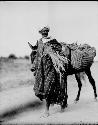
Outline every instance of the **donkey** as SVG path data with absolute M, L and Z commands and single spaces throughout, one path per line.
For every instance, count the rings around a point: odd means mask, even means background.
M 73 62 L 76 61 L 77 64 L 77 60 L 71 61 L 73 60 L 71 59 L 77 59 L 79 55 L 77 54 L 76 53 L 75 58 L 74 57 L 72 54 L 73 52 L 69 46 L 67 45 L 63 47 L 65 47 L 65 50 L 63 54 L 66 54 L 64 55 L 68 58 L 69 62 L 69 65 L 67 71 L 64 75 L 66 76 L 63 77 L 65 84 L 65 85 L 63 84 L 62 90 L 65 91 L 66 89 L 66 98 L 64 99 L 65 101 L 63 105 L 61 105 L 61 109 L 65 109 L 63 108 L 67 107 L 67 96 L 68 98 L 67 91 L 67 76 L 70 75 L 75 74 L 75 77 L 77 81 L 79 90 L 78 91 L 77 98 L 76 96 L 75 102 L 78 102 L 80 97 L 81 88 L 82 86 L 81 78 L 81 74 L 82 72 L 85 76 L 85 73 L 88 77 L 89 81 L 91 84 L 93 88 L 94 92 L 94 96 L 97 101 L 97 95 L 95 81 L 92 76 L 91 73 L 91 72 L 90 68 L 93 62 L 93 58 L 91 58 L 91 60 L 83 58 L 81 58 L 85 60 L 82 61 L 82 64 L 80 64 L 80 67 L 77 67 L 75 63 Z M 37 49 L 36 46 L 33 46 L 29 43 L 28 43 L 30 47 L 32 50 L 30 57 L 31 55 L 31 61 L 34 66 L 36 64 L 34 64 L 36 57 L 37 53 Z M 49 110 L 49 106 L 50 106 L 49 102 L 49 98 L 47 99 L 46 100 L 46 107 L 48 113 Z M 36 71 L 35 66 L 30 70 L 34 72 L 35 70 L 35 74 L 36 76 Z M 47 61 L 43 64 L 45 65 L 47 62 Z M 51 62 L 51 66 L 53 66 L 52 64 L 52 60 Z M 54 73 L 54 74 L 58 75 L 55 73 Z M 45 58 L 47 57 L 42 57 Z M 52 80 L 51 78 L 51 80 L 50 83 Z M 73 56 L 73 58 L 71 57 Z M 46 68 L 45 70 L 47 70 Z

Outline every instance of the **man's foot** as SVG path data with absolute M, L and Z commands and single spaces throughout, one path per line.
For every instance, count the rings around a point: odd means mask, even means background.
M 50 115 L 49 112 L 45 112 L 40 118 L 46 118 Z

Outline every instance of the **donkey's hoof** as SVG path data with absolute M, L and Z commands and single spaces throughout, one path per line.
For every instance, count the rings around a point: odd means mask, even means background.
M 68 106 L 68 104 L 64 105 L 66 106 L 61 106 L 61 113 L 65 111 L 65 108 L 69 107 Z
M 61 111 L 59 112 L 63 113 L 65 110 L 65 108 L 61 108 Z
M 94 98 L 95 102 L 98 102 L 98 98 L 96 98 L 98 97 Z
M 74 100 L 75 105 L 79 100 L 75 99 L 77 100 Z

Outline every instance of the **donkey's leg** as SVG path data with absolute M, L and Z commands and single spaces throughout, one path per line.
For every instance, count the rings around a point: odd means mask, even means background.
M 97 99 L 97 95 L 96 88 L 95 81 L 92 76 L 91 73 L 90 68 L 86 70 L 86 73 L 88 77 L 89 81 L 91 84 L 93 88 L 94 92 L 95 99 Z
M 62 83 L 62 90 L 63 98 L 61 106 L 61 111 L 62 113 L 67 106 L 68 106 L 67 101 L 68 97 L 67 92 L 67 76 L 64 72 L 62 75 L 62 81 L 61 79 Z
M 68 97 L 67 88 L 67 78 L 66 73 L 64 78 L 65 80 L 65 95 L 66 93 L 65 102 L 65 107 L 67 107 L 68 106 L 67 101 Z
M 80 73 L 76 73 L 78 74 L 75 74 L 76 79 L 78 83 L 78 88 L 79 88 L 77 96 L 75 100 L 75 102 L 79 101 L 80 94 L 82 85 L 82 83 L 80 79 Z

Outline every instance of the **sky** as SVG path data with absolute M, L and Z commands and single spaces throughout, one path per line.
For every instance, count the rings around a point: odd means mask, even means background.
M 37 32 L 41 29 L 41 28 L 48 25 L 50 28 L 49 36 L 50 35 L 58 40 L 59 42 L 63 42 L 72 43 L 77 41 L 79 43 L 87 43 L 95 47 L 96 47 L 97 53 L 98 53 L 98 2 L 96 1 L 1 1 L 0 4 L 0 56 L 7 56 L 12 53 L 13 53 L 17 56 L 23 56 L 28 55 L 32 52 L 31 51 L 28 44 L 29 41 L 32 45 L 35 45 L 37 40 L 42 36 Z M 94 60 L 98 60 L 98 54 L 97 54 Z

